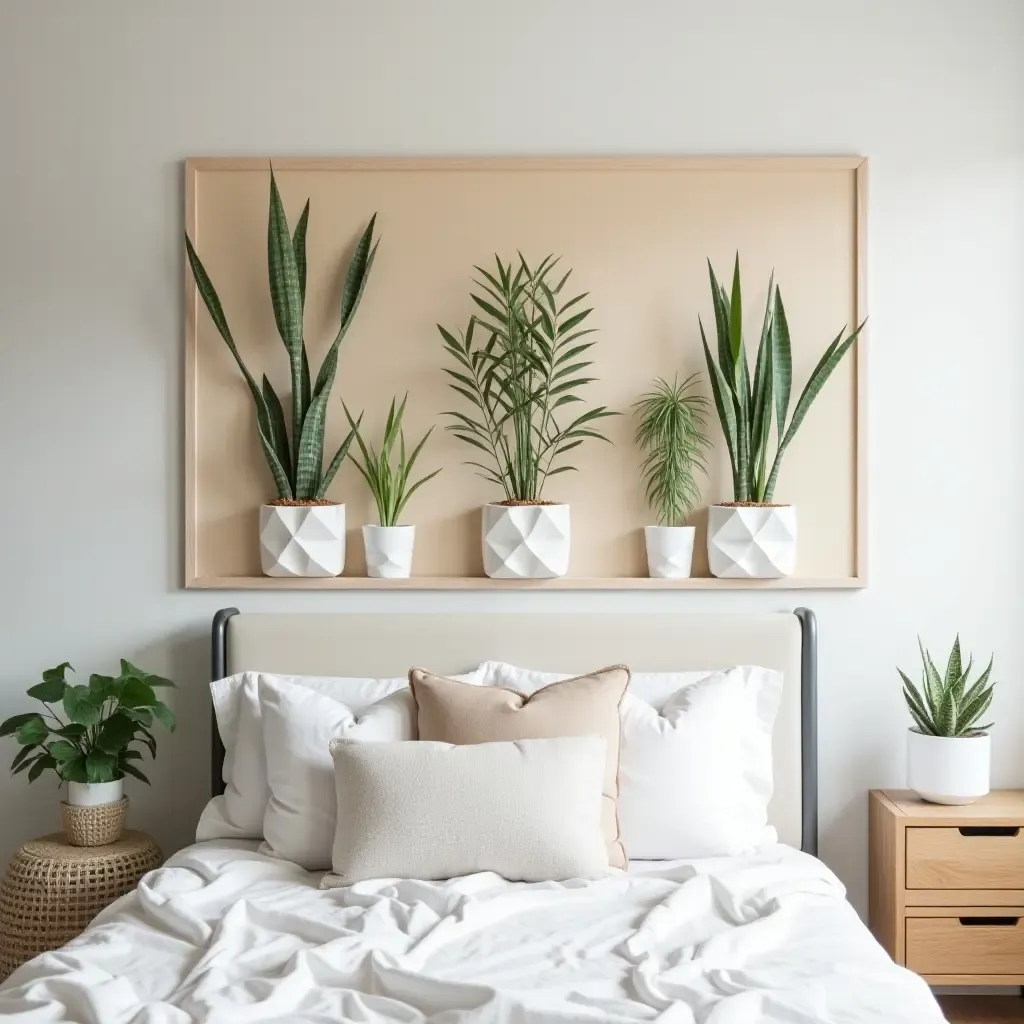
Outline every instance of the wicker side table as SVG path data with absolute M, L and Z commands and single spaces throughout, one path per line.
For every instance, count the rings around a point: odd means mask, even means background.
M 80 934 L 98 913 L 116 899 L 134 889 L 143 875 L 162 864 L 162 854 L 153 840 L 142 832 L 126 830 L 117 842 L 100 847 L 77 847 L 68 845 L 64 833 L 56 833 L 25 843 L 12 858 L 0 887 L 0 980 L 23 963 L 41 953 L 58 948 Z

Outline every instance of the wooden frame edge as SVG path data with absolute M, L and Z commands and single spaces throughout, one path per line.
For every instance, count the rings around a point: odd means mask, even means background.
M 186 589 L 202 585 L 198 582 L 197 465 L 197 397 L 196 390 L 198 293 L 191 276 L 187 253 L 183 253 L 184 273 L 183 283 L 185 303 L 184 331 L 185 335 L 184 374 L 185 419 L 184 484 L 185 517 L 184 540 L 184 585 Z M 184 165 L 185 183 L 185 229 L 195 245 L 198 220 L 196 205 L 196 178 L 200 168 L 195 160 L 186 160 Z
M 855 575 L 863 586 L 867 586 L 869 569 L 868 544 L 868 408 L 867 399 L 868 377 L 868 340 L 869 328 L 865 327 L 855 344 L 856 375 L 855 424 L 855 457 L 856 495 L 854 540 L 855 558 Z M 867 254 L 868 178 L 868 159 L 863 157 L 854 169 L 856 217 L 855 230 L 855 258 L 856 272 L 855 291 L 857 324 L 862 323 L 868 316 Z

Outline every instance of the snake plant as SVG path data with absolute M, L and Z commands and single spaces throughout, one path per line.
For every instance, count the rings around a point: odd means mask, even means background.
M 739 260 L 737 253 L 730 293 L 721 285 L 708 261 L 717 337 L 717 364 L 713 356 L 701 321 L 700 329 L 714 400 L 725 437 L 732 470 L 735 503 L 771 504 L 782 459 L 818 393 L 864 327 L 864 322 L 844 337 L 846 325 L 827 347 L 800 395 L 788 421 L 792 382 L 792 360 L 789 329 L 780 289 L 770 279 L 753 378 L 750 374 L 742 327 L 743 310 Z M 776 425 L 774 458 L 769 459 L 773 413 Z
M 645 455 L 641 469 L 649 504 L 657 512 L 660 525 L 681 526 L 699 502 L 700 494 L 695 478 L 696 471 L 707 472 L 703 456 L 710 446 L 710 441 L 705 431 L 707 399 L 692 392 L 699 378 L 699 374 L 693 374 L 680 383 L 676 378 L 671 382 L 659 378 L 634 405 L 641 418 L 634 439 Z
M 520 253 L 517 269 L 495 256 L 495 274 L 478 266 L 471 297 L 478 310 L 458 337 L 438 324 L 446 349 L 460 368 L 446 368 L 451 387 L 476 408 L 477 418 L 456 410 L 445 414 L 454 421 L 447 428 L 466 444 L 483 452 L 488 462 L 470 462 L 483 477 L 502 488 L 506 503 L 539 503 L 548 478 L 576 469 L 568 464 L 557 464 L 562 456 L 591 438 L 609 440 L 593 427 L 598 420 L 617 414 L 600 405 L 572 416 L 569 408 L 582 401 L 579 391 L 596 378 L 584 375 L 592 363 L 584 356 L 595 342 L 581 340 L 596 329 L 582 326 L 593 310 L 582 306 L 587 292 L 562 300 L 562 291 L 572 271 L 553 277 L 560 258 L 550 255 L 532 269 Z
M 963 668 L 959 636 L 957 636 L 947 663 L 944 675 L 940 675 L 930 654 L 918 640 L 923 665 L 921 685 L 919 689 L 902 670 L 897 669 L 902 679 L 904 697 L 917 730 L 927 735 L 943 737 L 969 737 L 983 734 L 991 728 L 991 723 L 976 726 L 977 721 L 988 709 L 992 701 L 994 682 L 990 682 L 993 659 L 973 683 L 969 679 L 973 665 L 973 657 Z
M 187 235 L 184 241 L 196 286 L 213 322 L 235 360 L 247 384 L 254 403 L 259 440 L 281 501 L 304 503 L 322 501 L 349 450 L 354 434 L 350 431 L 325 470 L 324 465 L 324 441 L 327 405 L 337 372 L 339 347 L 355 316 L 375 258 L 377 243 L 373 241 L 374 214 L 359 240 L 345 272 L 340 299 L 340 326 L 313 382 L 302 330 L 307 277 L 306 240 L 310 209 L 308 199 L 292 235 L 273 173 L 271 170 L 268 230 L 269 287 L 276 324 L 288 357 L 291 383 L 291 434 L 289 438 L 283 405 L 265 374 L 260 387 L 244 363 L 233 338 L 216 290 Z

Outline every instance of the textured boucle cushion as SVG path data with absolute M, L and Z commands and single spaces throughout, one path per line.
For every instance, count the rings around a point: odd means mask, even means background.
M 373 878 L 445 879 L 483 871 L 493 871 L 512 881 L 537 881 L 603 877 L 610 870 L 601 824 L 605 740 L 596 736 L 461 745 L 434 742 L 362 743 L 337 738 L 330 743 L 336 778 L 338 823 L 332 858 L 333 871 L 320 883 L 325 889 Z
M 569 736 L 602 736 L 607 744 L 604 783 L 603 829 L 612 867 L 626 867 L 626 857 L 620 842 L 616 808 L 620 743 L 620 705 L 631 677 L 628 668 L 615 666 L 548 685 L 528 697 L 516 691 L 495 686 L 483 687 L 440 677 L 420 668 L 410 671 L 410 683 L 417 710 L 418 733 L 421 740 L 460 744 Z

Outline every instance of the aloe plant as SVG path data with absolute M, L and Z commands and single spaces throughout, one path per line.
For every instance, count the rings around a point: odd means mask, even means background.
M 592 364 L 585 355 L 595 342 L 581 340 L 596 330 L 582 326 L 593 310 L 583 307 L 587 292 L 563 301 L 561 294 L 572 271 L 555 280 L 554 273 L 560 258 L 550 254 L 532 269 L 520 253 L 517 269 L 495 256 L 496 274 L 475 266 L 478 275 L 471 297 L 479 311 L 470 317 L 466 331 L 457 336 L 438 324 L 446 349 L 460 368 L 446 368 L 451 387 L 476 408 L 477 418 L 455 410 L 444 414 L 454 421 L 446 428 L 467 444 L 485 454 L 488 462 L 470 461 L 481 476 L 502 488 L 507 503 L 539 503 L 548 478 L 576 470 L 559 460 L 588 439 L 609 440 L 593 427 L 598 420 L 618 414 L 601 405 L 573 415 L 570 407 L 582 401 L 579 391 L 596 378 L 584 374 Z
M 352 453 L 350 457 L 364 479 L 375 501 L 381 527 L 397 527 L 401 515 L 413 493 L 439 473 L 440 469 L 433 471 L 410 485 L 409 479 L 414 466 L 433 429 L 429 429 L 408 455 L 402 422 L 408 398 L 407 394 L 396 410 L 396 400 L 392 398 L 379 453 L 370 442 L 365 442 L 359 429 L 362 417 L 355 420 L 343 402 L 344 410 L 362 457 Z M 396 441 L 398 445 L 397 464 L 393 465 Z
M 676 378 L 671 382 L 658 378 L 651 387 L 634 405 L 641 418 L 634 439 L 645 455 L 641 469 L 648 501 L 657 514 L 660 525 L 681 526 L 699 502 L 700 494 L 695 477 L 697 471 L 706 472 L 704 457 L 711 444 L 705 430 L 707 398 L 693 392 L 700 375 L 693 374 L 680 383 Z
M 789 411 L 792 383 L 792 361 L 789 329 L 780 289 L 770 280 L 753 377 L 751 379 L 743 334 L 743 309 L 739 259 L 737 254 L 730 293 L 720 284 L 709 260 L 708 264 L 717 334 L 717 364 L 713 356 L 701 321 L 700 329 L 715 404 L 725 437 L 732 470 L 734 500 L 738 503 L 771 503 L 783 457 L 817 395 L 865 326 L 863 322 L 847 335 L 845 325 L 825 351 L 800 394 L 790 417 Z M 775 418 L 775 454 L 770 458 L 773 413 Z
M 347 454 L 354 435 L 350 432 L 324 469 L 324 441 L 327 405 L 337 372 L 339 347 L 348 330 L 360 303 L 375 258 L 377 243 L 372 239 L 376 215 L 372 217 L 357 244 L 346 271 L 341 292 L 340 326 L 313 382 L 303 335 L 303 318 L 307 278 L 306 239 L 310 209 L 308 199 L 292 235 L 273 173 L 271 170 L 268 230 L 269 287 L 276 324 L 289 360 L 291 387 L 291 433 L 289 438 L 283 405 L 265 373 L 259 386 L 243 361 L 233 338 L 217 292 L 188 236 L 184 241 L 196 286 L 213 322 L 240 369 L 254 402 L 259 440 L 281 501 L 321 502 Z
M 970 682 L 973 658 L 963 668 L 959 636 L 957 636 L 944 672 L 941 676 L 930 654 L 918 640 L 923 668 L 921 685 L 919 689 L 902 670 L 897 669 L 902 679 L 904 697 L 917 730 L 927 735 L 943 737 L 969 737 L 983 734 L 991 728 L 991 724 L 976 725 L 979 718 L 988 710 L 993 696 L 994 682 L 989 682 L 994 658 L 974 682 Z

